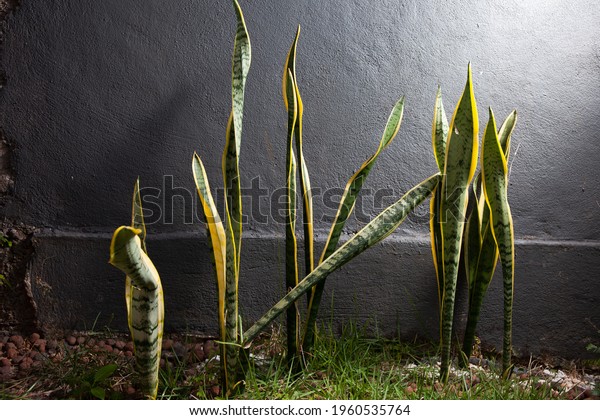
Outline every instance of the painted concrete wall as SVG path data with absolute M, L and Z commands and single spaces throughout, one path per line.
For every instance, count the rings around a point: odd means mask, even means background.
M 376 146 L 392 104 L 406 94 L 406 111 L 398 139 L 383 153 L 368 181 L 358 216 L 347 225 L 349 234 L 435 170 L 429 135 L 436 87 L 441 84 L 449 114 L 457 101 L 465 83 L 467 63 L 471 61 L 482 128 L 490 105 L 500 119 L 516 107 L 520 118 L 512 142 L 510 198 L 518 241 L 514 327 L 516 349 L 523 354 L 549 351 L 569 357 L 582 356 L 586 341 L 599 338 L 591 324 L 600 325 L 600 165 L 600 4 L 591 0 L 537 2 L 425 1 L 241 1 L 252 42 L 253 59 L 247 86 L 244 134 L 241 155 L 242 186 L 248 189 L 241 283 L 241 305 L 249 324 L 283 294 L 283 227 L 277 201 L 285 181 L 285 114 L 280 94 L 282 66 L 297 25 L 302 24 L 297 70 L 305 107 L 305 153 L 314 186 L 320 189 L 315 201 L 319 248 L 324 241 L 340 187 Z M 168 329 L 215 333 L 215 290 L 203 228 L 199 221 L 190 164 L 194 149 L 203 157 L 213 187 L 221 184 L 220 161 L 230 101 L 230 71 L 235 19 L 229 1 L 106 0 L 101 2 L 23 0 L 20 8 L 8 21 L 3 47 L 3 65 L 7 80 L 0 96 L 0 122 L 7 138 L 13 142 L 16 173 L 14 192 L 2 207 L 5 216 L 37 227 L 37 249 L 29 273 L 40 322 L 47 328 L 81 328 L 109 322 L 112 328 L 124 328 L 123 275 L 106 264 L 111 230 L 129 221 L 131 190 L 139 174 L 150 214 L 149 251 L 164 279 Z M 436 287 L 428 240 L 428 209 L 425 204 L 395 234 L 345 267 L 328 282 L 324 319 L 368 321 L 389 335 L 437 337 Z M 478 335 L 489 345 L 500 346 L 502 322 L 500 279 L 498 275 L 487 296 Z M 464 284 L 459 292 L 458 319 L 467 317 Z

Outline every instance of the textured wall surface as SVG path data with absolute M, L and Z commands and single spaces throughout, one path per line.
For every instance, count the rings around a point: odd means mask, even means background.
M 592 0 L 529 2 L 434 1 L 396 0 L 342 2 L 241 0 L 253 47 L 253 60 L 247 84 L 244 135 L 241 154 L 242 185 L 255 193 L 244 201 L 247 216 L 241 284 L 243 311 L 250 323 L 283 293 L 283 227 L 276 202 L 285 180 L 285 113 L 280 93 L 282 66 L 297 25 L 302 24 L 297 70 L 305 107 L 305 153 L 314 187 L 322 189 L 314 204 L 320 245 L 326 236 L 336 190 L 375 149 L 392 104 L 406 94 L 406 110 L 398 138 L 381 156 L 368 181 L 358 216 L 348 224 L 348 234 L 435 170 L 430 138 L 435 88 L 441 83 L 448 114 L 456 103 L 465 83 L 467 63 L 471 61 L 482 129 L 491 105 L 500 120 L 516 107 L 520 117 L 512 140 L 510 198 L 518 241 L 514 324 L 515 346 L 521 352 L 550 352 L 573 357 L 583 355 L 586 341 L 597 336 L 591 323 L 600 326 L 600 165 L 600 5 Z M 1 59 L 7 81 L 0 95 L 0 122 L 7 138 L 15 143 L 15 182 L 13 198 L 2 207 L 5 216 L 38 227 L 36 256 L 31 268 L 32 284 L 42 326 L 65 328 L 90 326 L 96 317 L 117 329 L 125 327 L 122 274 L 106 264 L 111 231 L 117 226 L 128 223 L 133 182 L 139 174 L 151 217 L 149 251 L 163 277 L 167 308 L 167 328 L 215 333 L 215 292 L 203 227 L 199 222 L 190 164 L 193 150 L 200 152 L 214 187 L 221 184 L 220 161 L 230 101 L 230 72 L 235 20 L 229 1 L 80 0 L 22 0 L 20 9 L 8 19 Z M 427 205 L 423 205 L 395 234 L 332 276 L 325 299 L 332 300 L 334 322 L 350 318 L 375 322 L 384 333 L 436 337 L 437 318 L 435 278 L 428 244 Z M 478 335 L 491 344 L 500 344 L 502 323 L 500 276 L 496 277 L 487 296 Z M 462 319 L 467 311 L 463 284 L 458 311 Z

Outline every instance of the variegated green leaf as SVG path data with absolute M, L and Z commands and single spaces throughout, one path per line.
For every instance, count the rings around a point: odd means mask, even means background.
M 313 211 L 311 185 L 307 165 L 303 153 L 303 104 L 298 86 L 295 66 L 297 45 L 300 33 L 300 25 L 298 27 L 295 37 L 287 57 L 284 69 L 283 84 L 283 95 L 286 108 L 289 113 L 288 95 L 287 91 L 288 87 L 288 72 L 291 71 L 292 77 L 294 83 L 295 101 L 297 109 L 297 115 L 294 127 L 294 135 L 297 153 L 300 164 L 300 189 L 303 201 L 303 219 L 304 245 L 305 275 L 311 272 L 314 267 L 314 254 Z
M 443 266 L 441 244 L 442 245 L 439 207 L 441 198 L 441 188 L 437 188 L 432 196 L 430 206 L 430 229 L 432 253 L 438 288 L 438 306 L 441 315 L 442 308 L 443 280 Z M 446 147 L 448 132 L 448 123 L 442 99 L 441 87 L 438 87 L 434 109 L 434 116 L 432 124 L 432 143 L 434 155 L 439 169 L 442 174 L 444 170 Z M 440 323 L 440 335 L 442 330 Z
M 202 161 L 198 155 L 194 153 L 192 164 L 192 171 L 198 195 L 202 204 L 207 233 L 208 243 L 211 253 L 211 257 L 215 271 L 217 289 L 219 334 L 220 340 L 223 343 L 227 341 L 226 315 L 226 292 L 227 262 L 226 233 L 221 219 L 217 210 L 211 193 L 209 181 Z M 226 364 L 227 354 L 225 344 L 220 344 L 222 375 L 222 380 L 226 390 L 228 388 L 227 362 Z
M 286 288 L 288 292 L 297 286 L 298 282 L 298 266 L 296 228 L 296 160 L 293 148 L 294 133 L 298 114 L 298 110 L 296 92 L 293 76 L 291 70 L 287 68 L 287 82 L 285 86 L 287 90 L 285 99 L 288 112 L 288 123 L 287 144 L 286 165 L 287 169 L 286 186 Z M 294 305 L 287 310 L 286 322 L 287 334 L 287 348 L 289 361 L 293 362 L 298 353 L 299 333 L 299 319 L 297 305 Z
M 261 331 L 291 306 L 302 296 L 331 273 L 364 251 L 391 234 L 418 205 L 428 198 L 437 185 L 441 176 L 437 174 L 422 182 L 408 192 L 395 203 L 384 210 L 363 228 L 321 263 L 292 290 L 251 327 L 244 333 L 244 346 L 247 347 Z
M 494 274 L 499 254 L 493 235 L 489 220 L 490 212 L 483 193 L 481 174 L 478 174 L 473 183 L 473 193 L 476 203 L 465 227 L 465 242 L 463 246 L 464 253 L 463 257 L 469 288 L 469 309 L 463 344 L 463 352 L 466 360 L 460 359 L 464 366 L 470 355 L 472 350 L 481 308 L 485 294 Z M 514 110 L 505 120 L 498 133 L 498 139 L 505 155 L 510 149 L 510 137 L 516 122 L 516 113 Z M 508 162 L 508 153 L 506 156 Z
M 208 178 L 202 161 L 198 155 L 194 153 L 192 164 L 193 175 L 198 195 L 202 205 L 207 231 L 208 243 L 212 253 L 211 255 L 214 265 L 217 282 L 218 309 L 220 340 L 225 342 L 225 306 L 226 252 L 226 245 L 225 231 L 220 217 L 215 205 L 210 189 Z
M 352 212 L 357 198 L 366 179 L 382 151 L 388 146 L 398 133 L 401 124 L 404 108 L 404 96 L 395 103 L 389 116 L 381 139 L 378 148 L 374 154 L 362 164 L 362 165 L 352 176 L 347 183 L 341 198 L 339 206 L 321 257 L 319 262 L 321 263 L 333 253 L 336 249 L 345 224 Z M 317 317 L 325 284 L 325 279 L 314 287 L 309 306 L 308 317 L 303 342 L 303 346 L 305 350 L 309 351 L 313 344 Z
M 503 274 L 504 296 L 504 323 L 503 346 L 503 370 L 505 378 L 511 373 L 512 329 L 512 312 L 514 288 L 514 240 L 513 223 L 507 195 L 508 179 L 508 169 L 506 157 L 498 138 L 494 116 L 490 108 L 490 119 L 484 136 L 482 150 L 482 169 L 483 187 L 485 198 L 490 210 L 490 221 L 494 238 L 499 250 Z
M 438 87 L 434 109 L 434 116 L 432 126 L 432 140 L 434 155 L 439 169 L 442 174 L 444 170 L 446 145 L 448 134 L 448 123 L 442 99 L 441 87 Z
M 245 88 L 247 76 L 251 62 L 251 46 L 243 14 L 237 0 L 233 0 L 237 21 L 237 29 L 235 38 L 232 65 L 232 106 L 226 132 L 226 142 L 223 154 L 222 163 L 223 176 L 225 191 L 225 267 L 225 327 L 226 354 L 226 372 L 225 395 L 231 395 L 238 383 L 238 377 L 240 373 L 239 354 L 239 348 L 235 345 L 240 342 L 238 321 L 239 317 L 238 308 L 238 286 L 241 250 L 242 218 L 241 188 L 239 170 L 239 158 L 241 146 Z
M 476 168 L 478 152 L 478 123 L 477 110 L 473 90 L 471 68 L 469 64 L 467 82 L 462 96 L 455 110 L 450 127 L 447 141 L 444 172 L 441 185 L 440 215 L 444 274 L 443 283 L 444 287 L 442 301 L 442 330 L 440 379 L 443 383 L 447 381 L 449 372 L 454 304 L 466 210 L 468 201 L 468 188 Z
M 146 235 L 146 229 L 144 221 L 142 203 L 139 184 L 139 177 L 134 186 L 134 190 L 132 202 L 132 221 L 131 226 L 136 229 L 140 229 L 140 238 L 142 250 L 147 253 L 145 241 Z M 129 277 L 126 277 L 125 295 L 128 320 L 128 325 L 131 333 L 133 333 L 131 325 L 131 298 L 133 290 L 133 286 Z
M 159 275 L 151 260 L 143 250 L 140 236 L 142 230 L 127 226 L 121 226 L 114 233 L 110 247 L 110 264 L 124 272 L 133 284 L 131 296 L 132 305 L 130 309 L 131 313 L 131 329 L 135 348 L 136 370 L 139 375 L 141 391 L 148 397 L 152 399 L 156 398 L 158 386 L 158 376 L 164 320 L 164 305 L 162 289 Z

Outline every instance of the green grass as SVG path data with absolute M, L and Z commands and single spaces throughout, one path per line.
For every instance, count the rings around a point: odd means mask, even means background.
M 500 379 L 499 370 L 492 366 L 485 369 L 477 367 L 464 370 L 454 370 L 447 385 L 442 387 L 437 380 L 439 373 L 437 348 L 431 344 L 405 343 L 377 338 L 369 338 L 352 323 L 342 330 L 341 337 L 337 337 L 329 331 L 322 332 L 315 346 L 314 353 L 308 362 L 307 373 L 295 377 L 288 369 L 284 357 L 276 357 L 267 363 L 251 364 L 246 376 L 245 391 L 237 398 L 246 399 L 325 399 L 329 400 L 344 399 L 386 399 L 390 400 L 405 399 L 543 399 L 564 397 L 553 390 L 549 383 L 538 383 L 539 378 L 532 376 L 524 380 L 517 378 L 506 381 Z
M 241 399 L 309 399 L 346 400 L 466 399 L 561 399 L 570 397 L 567 392 L 554 390 L 549 382 L 541 382 L 535 372 L 541 373 L 546 365 L 536 366 L 531 362 L 520 365 L 519 369 L 530 374 L 505 381 L 500 379 L 500 366 L 495 364 L 494 355 L 483 355 L 490 361 L 486 368 L 472 366 L 468 369 L 452 370 L 448 384 L 443 387 L 437 380 L 439 373 L 437 344 L 388 340 L 350 323 L 337 335 L 329 329 L 321 328 L 312 354 L 306 361 L 307 367 L 304 373 L 295 375 L 288 369 L 285 354 L 285 338 L 280 329 L 274 327 L 270 334 L 261 337 L 253 344 L 243 392 L 234 398 Z M 63 346 L 60 360 L 48 360 L 41 368 L 21 377 L 0 384 L 0 399 L 90 399 L 139 398 L 138 394 L 131 391 L 131 384 L 135 382 L 133 360 L 111 353 L 94 352 L 88 348 L 68 349 Z M 171 358 L 160 371 L 158 399 L 207 399 L 220 398 L 219 377 L 220 362 L 212 353 L 207 361 L 201 362 Z M 99 333 L 93 336 L 99 340 L 103 335 Z

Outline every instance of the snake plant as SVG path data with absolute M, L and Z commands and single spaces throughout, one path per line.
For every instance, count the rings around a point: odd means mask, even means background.
M 401 198 L 383 211 L 357 233 L 325 259 L 293 289 L 262 316 L 255 324 L 245 331 L 243 345 L 249 347 L 258 334 L 299 299 L 330 274 L 372 246 L 390 235 L 405 219 L 415 208 L 430 196 L 437 186 L 441 178 L 441 174 L 436 174 L 425 180 L 410 190 Z
M 251 62 L 251 45 L 242 11 L 237 0 L 233 0 L 237 21 L 237 30 L 235 35 L 232 68 L 232 106 L 227 126 L 225 147 L 222 158 L 222 168 L 225 191 L 225 218 L 223 223 L 214 204 L 204 166 L 198 154 L 194 154 L 192 164 L 193 175 L 205 215 L 209 245 L 212 249 L 212 254 L 217 280 L 219 329 L 221 344 L 222 382 L 226 395 L 231 395 L 239 384 L 240 364 L 241 320 L 238 311 L 238 283 L 240 266 L 242 223 L 242 209 L 239 168 L 239 158 L 241 143 L 245 85 Z
M 478 174 L 475 179 L 471 196 L 475 201 L 472 211 L 467 220 L 465 227 L 463 254 L 463 259 L 469 292 L 469 309 L 462 350 L 464 357 L 460 359 L 464 366 L 471 353 L 480 312 L 485 294 L 493 276 L 499 255 L 499 251 L 495 241 L 492 227 L 490 223 L 490 208 L 485 198 L 484 194 L 481 174 Z M 510 138 L 518 117 L 514 110 L 505 120 L 498 132 L 497 136 L 507 161 L 509 156 L 510 144 Z M 482 162 L 485 155 L 482 152 Z
M 504 284 L 504 332 L 503 369 L 506 375 L 510 370 L 510 347 L 514 266 L 514 244 L 511 215 L 506 197 L 507 177 L 506 161 L 508 153 L 510 136 L 516 120 L 516 113 L 509 115 L 498 135 L 492 113 L 482 141 L 482 172 L 471 186 L 477 166 L 478 148 L 478 115 L 473 89 L 471 69 L 469 64 L 466 86 L 448 126 L 439 88 L 436 98 L 432 131 L 433 150 L 437 165 L 443 175 L 441 183 L 432 196 L 430 226 L 432 253 L 437 280 L 440 314 L 441 380 L 446 383 L 449 373 L 455 293 L 462 251 L 469 287 L 469 316 L 463 349 L 467 357 L 471 347 L 483 297 L 493 274 L 499 253 L 503 262 Z M 471 214 L 466 218 L 470 189 L 476 199 Z
M 139 184 L 139 180 L 135 183 L 133 198 L 132 221 L 131 226 L 122 226 L 116 229 L 112 238 L 110 249 L 110 263 L 126 274 L 126 282 L 125 293 L 129 328 L 133 339 L 134 345 L 137 372 L 139 376 L 141 392 L 149 398 L 155 399 L 157 394 L 159 365 L 161 352 L 164 318 L 164 306 L 162 286 L 158 273 L 146 252 L 145 240 L 146 232 L 143 217 Z
M 494 115 L 490 107 L 489 114 L 489 120 L 482 143 L 482 167 L 483 189 L 486 202 L 490 210 L 490 223 L 492 227 L 492 233 L 499 251 L 503 277 L 504 321 L 503 338 L 503 354 L 502 361 L 503 377 L 507 378 L 512 370 L 511 360 L 512 344 L 512 312 L 514 289 L 514 236 L 513 221 L 507 196 L 508 176 L 507 156 L 510 145 L 507 138 L 505 153 L 498 137 Z
M 296 53 L 300 30 L 299 26 L 289 51 L 284 68 L 282 87 L 284 102 L 288 115 L 287 153 L 286 166 L 287 170 L 286 207 L 286 287 L 290 290 L 298 285 L 299 272 L 298 263 L 298 248 L 296 236 L 296 185 L 297 159 L 300 163 L 299 174 L 301 195 L 303 200 L 303 212 L 305 277 L 314 270 L 314 256 L 312 202 L 308 169 L 303 153 L 302 132 L 303 104 L 298 87 L 296 71 Z M 350 178 L 346 185 L 340 201 L 336 216 L 330 230 L 326 244 L 319 260 L 319 265 L 334 252 L 337 247 L 344 225 L 353 211 L 355 202 L 368 175 L 380 154 L 391 142 L 399 131 L 404 109 L 404 98 L 402 97 L 393 107 L 377 149 Z M 292 360 L 298 356 L 310 352 L 314 341 L 316 320 L 325 284 L 325 278 L 307 292 L 309 304 L 303 335 L 300 330 L 300 312 L 296 303 L 288 308 L 286 319 L 287 323 L 288 357 Z M 294 140 L 298 159 L 294 152 Z

